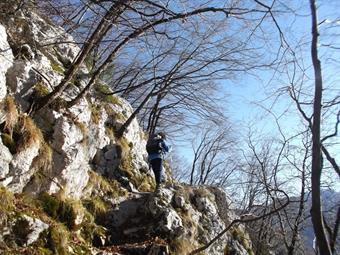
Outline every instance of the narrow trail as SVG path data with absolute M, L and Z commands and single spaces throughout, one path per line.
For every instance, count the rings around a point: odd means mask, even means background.
M 168 249 L 168 244 L 166 240 L 154 234 L 155 230 L 155 218 L 145 212 L 145 205 L 157 195 L 153 192 L 144 192 L 130 191 L 127 196 L 127 199 L 118 204 L 116 209 L 111 212 L 107 225 L 110 233 L 111 239 L 108 245 L 98 248 L 105 253 L 116 255 L 165 255 L 169 254 Z

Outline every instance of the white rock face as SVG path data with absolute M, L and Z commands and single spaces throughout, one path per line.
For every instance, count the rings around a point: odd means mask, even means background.
M 167 233 L 176 237 L 180 236 L 184 231 L 182 220 L 179 215 L 175 211 L 171 209 L 168 209 L 163 212 L 164 214 L 162 217 L 160 227 L 160 231 Z
M 209 199 L 210 198 L 204 197 L 196 197 L 195 202 L 196 205 L 198 210 L 201 212 L 206 214 L 210 216 L 213 216 L 217 214 L 216 205 L 213 204 Z
M 12 155 L 9 150 L 5 145 L 3 145 L 1 138 L 0 140 L 0 179 L 5 178 L 9 172 L 9 163 L 10 163 L 12 159 Z
M 131 154 L 133 155 L 132 159 L 132 164 L 136 170 L 147 171 L 148 165 L 146 161 L 147 157 L 147 153 L 145 148 L 146 144 L 146 140 L 143 137 L 143 132 L 141 128 L 138 123 L 136 117 L 131 123 L 124 135 L 128 143 L 131 143 Z M 128 117 L 132 114 L 133 110 L 131 106 L 128 102 L 119 97 L 120 105 L 111 105 L 113 111 L 119 113 L 125 117 L 124 119 L 114 119 L 112 125 L 116 126 L 117 129 L 123 124 Z
M 27 230 L 28 234 L 26 237 L 25 245 L 28 246 L 33 243 L 39 239 L 39 236 L 43 231 L 48 229 L 49 227 L 49 225 L 36 218 L 33 218 L 26 215 L 22 215 L 20 219 L 26 221 L 28 225 L 28 229 Z
M 8 69 L 12 66 L 13 62 L 13 57 L 14 59 L 10 46 L 7 41 L 7 36 L 6 32 L 5 27 L 0 24 L 0 75 L 0 102 L 5 97 L 7 93 L 6 80 L 6 73 Z
M 33 143 L 30 147 L 23 150 L 14 155 L 10 165 L 9 177 L 12 177 L 13 179 L 8 186 L 11 191 L 17 193 L 21 192 L 28 182 L 34 173 L 34 169 L 31 168 L 32 163 L 34 158 L 39 154 L 40 143 Z
M 81 128 L 77 127 L 76 124 L 72 123 L 66 117 L 61 117 L 56 121 L 53 137 L 53 142 L 52 147 L 56 153 L 55 153 L 53 161 L 53 173 L 54 177 L 63 187 L 66 194 L 75 198 L 80 198 L 82 194 L 81 193 L 88 181 L 89 177 L 88 172 L 90 169 L 88 162 L 88 156 L 86 146 L 82 143 L 85 143 L 85 134 L 83 134 Z M 50 192 L 53 193 L 61 188 L 54 182 L 51 182 Z

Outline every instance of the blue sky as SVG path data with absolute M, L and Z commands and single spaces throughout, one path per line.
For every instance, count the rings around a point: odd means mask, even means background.
M 273 76 L 274 70 L 269 70 L 258 72 L 253 75 L 240 75 L 236 80 L 230 81 L 222 81 L 221 85 L 224 89 L 226 101 L 224 107 L 233 124 L 234 128 L 245 138 L 250 122 L 253 129 L 260 133 L 270 136 L 276 136 L 278 130 L 273 117 L 265 111 L 263 107 L 269 108 L 277 97 L 271 95 L 280 88 L 287 86 L 289 81 L 286 74 Z M 340 9 L 340 1 L 318 1 L 319 22 L 323 22 L 320 26 L 320 39 L 319 50 L 321 61 L 324 80 L 324 87 L 328 89 L 324 93 L 324 98 L 333 98 L 340 95 L 339 77 L 338 77 L 340 62 L 336 62 L 340 57 L 339 51 L 340 46 L 339 36 L 334 35 L 340 33 L 340 14 L 336 11 Z M 311 30 L 311 19 L 309 15 L 309 1 L 300 1 L 298 15 L 294 17 L 285 15 L 281 18 L 278 18 L 278 22 L 282 30 L 287 33 L 286 38 L 292 48 L 299 51 L 300 61 L 306 71 L 303 84 L 308 94 L 313 95 L 313 70 L 311 64 L 310 50 Z M 276 116 L 280 116 L 286 109 L 290 109 L 280 120 L 280 124 L 287 135 L 297 132 L 300 128 L 301 115 L 297 112 L 296 107 L 288 96 L 288 93 L 284 93 L 276 102 L 272 110 Z M 327 119 L 323 126 L 323 135 L 329 134 L 334 129 L 335 113 L 340 108 L 339 105 Z M 340 144 L 339 135 L 331 140 L 338 145 L 334 145 L 330 150 L 339 164 L 340 160 Z M 189 162 L 193 157 L 190 146 L 180 149 Z M 311 114 L 311 107 L 305 107 L 306 113 Z M 336 175 L 330 174 L 334 181 L 339 180 Z M 335 49 L 325 46 L 329 44 L 339 48 Z M 335 186 L 337 190 L 340 190 L 340 181 Z M 279 38 L 278 34 L 273 34 L 273 36 Z

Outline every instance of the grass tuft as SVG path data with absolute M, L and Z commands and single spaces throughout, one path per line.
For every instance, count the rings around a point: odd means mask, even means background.
M 93 123 L 98 124 L 99 124 L 99 122 L 101 118 L 101 106 L 97 104 L 92 104 L 90 105 L 91 115 L 91 119 Z
M 38 82 L 37 85 L 36 83 L 33 89 L 33 96 L 36 100 L 41 98 L 49 94 L 49 91 L 46 85 L 42 82 Z
M 99 83 L 98 83 L 96 84 L 95 85 L 95 89 L 98 94 L 99 98 L 104 102 L 111 104 L 122 106 L 122 103 L 118 97 L 114 95 L 109 95 L 112 94 L 112 90 L 110 89 L 108 85 Z
M 75 226 L 75 221 L 78 215 L 83 208 L 82 207 L 81 203 L 79 201 L 65 200 L 60 199 L 45 192 L 43 192 L 38 197 L 41 203 L 41 205 L 44 211 L 51 217 L 65 224 L 70 230 L 74 230 L 77 226 Z
M 51 68 L 56 72 L 63 75 L 64 73 L 64 68 L 59 64 L 55 61 L 50 61 Z
M 195 249 L 192 242 L 189 240 L 181 238 L 179 238 L 177 239 L 171 240 L 169 246 L 170 250 L 170 254 L 174 255 L 179 254 L 190 254 L 188 253 Z
M 0 212 L 7 212 L 14 209 L 14 195 L 5 188 L 6 187 L 0 186 Z
M 17 145 L 17 152 L 25 149 L 29 147 L 34 144 L 40 144 L 43 140 L 43 135 L 41 131 L 36 125 L 32 119 L 26 115 L 23 115 L 19 117 L 18 125 L 16 127 L 17 130 L 15 131 L 19 137 L 19 141 Z
M 49 243 L 51 250 L 53 250 L 55 255 L 56 254 L 61 255 L 65 255 L 69 254 L 67 247 L 68 248 L 69 233 L 63 224 L 56 223 L 50 227 Z
M 2 103 L 4 111 L 5 111 L 5 120 L 4 131 L 6 132 L 12 137 L 13 130 L 16 125 L 18 121 L 19 115 L 14 98 L 10 96 L 7 96 Z

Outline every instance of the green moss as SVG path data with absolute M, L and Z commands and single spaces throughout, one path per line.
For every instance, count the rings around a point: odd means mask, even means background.
M 85 245 L 79 244 L 75 244 L 73 245 L 72 246 L 73 254 L 92 254 L 91 249 L 87 246 L 84 244 Z
M 120 97 L 118 97 L 114 95 L 110 95 L 108 94 L 112 94 L 112 90 L 105 84 L 97 83 L 95 86 L 95 90 L 97 91 L 99 95 L 98 95 L 100 99 L 104 102 L 111 104 L 122 106 L 122 104 L 119 98 Z
M 86 57 L 84 62 L 88 70 L 89 71 L 93 69 L 93 63 L 94 65 L 93 58 L 92 56 L 88 56 Z
M 104 84 L 99 83 L 95 84 L 95 89 L 98 93 L 99 92 L 103 94 L 107 94 L 112 93 L 111 89 L 105 84 Z
M 43 203 L 41 204 L 44 211 L 51 217 L 55 219 L 57 219 L 58 215 L 58 210 L 60 206 L 60 201 L 56 198 L 53 196 L 52 196 L 45 192 L 44 192 L 40 194 L 38 198 Z
M 131 153 L 131 151 L 133 147 L 133 143 L 128 141 L 124 136 L 117 141 L 117 152 L 118 156 L 120 159 L 120 163 L 118 167 L 118 171 L 120 171 L 124 176 L 128 177 L 131 183 L 138 189 L 142 191 L 150 191 L 154 189 L 154 184 L 155 186 L 153 179 L 144 174 L 140 174 L 134 169 L 135 167 L 133 163 L 134 159 Z
M 52 69 L 56 72 L 63 75 L 64 73 L 64 68 L 59 64 L 55 61 L 51 60 L 50 59 L 50 64 Z
M 84 204 L 87 209 L 92 215 L 97 216 L 101 214 L 105 214 L 106 213 L 108 209 L 107 206 L 103 200 L 99 197 L 95 197 L 95 198 L 84 200 Z
M 49 194 L 44 192 L 39 195 L 39 200 L 41 201 L 41 205 L 43 209 L 48 215 L 54 219 L 66 224 L 67 227 L 72 230 L 77 226 L 74 225 L 80 205 L 81 204 L 74 201 L 67 201 L 61 200 Z
M 102 226 L 98 225 L 94 222 L 94 218 L 93 215 L 88 212 L 86 213 L 85 214 L 84 220 L 83 222 L 80 231 L 81 237 L 84 238 L 85 242 L 90 243 L 91 243 L 95 236 L 105 237 L 106 231 Z
M 33 95 L 34 99 L 38 99 L 43 97 L 49 94 L 49 91 L 46 85 L 42 82 L 38 82 L 38 83 L 34 85 L 33 91 Z
M 69 254 L 68 249 L 67 250 L 68 245 L 69 233 L 63 224 L 55 224 L 50 227 L 49 243 L 50 247 L 54 252 L 54 254 L 62 255 L 66 255 Z
M 31 254 L 34 255 L 53 255 L 53 252 L 50 250 L 46 248 L 40 247 L 38 247 L 34 249 Z
M 122 106 L 122 105 L 119 98 L 117 96 L 111 95 L 107 95 L 104 97 L 104 101 L 111 104 Z

